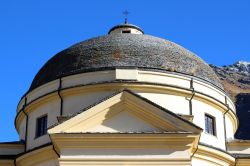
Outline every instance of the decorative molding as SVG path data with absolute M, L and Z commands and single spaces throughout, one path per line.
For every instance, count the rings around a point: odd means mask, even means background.
M 136 83 L 105 83 L 107 84 L 102 84 L 88 85 L 61 90 L 61 95 L 64 96 L 72 95 L 82 93 L 89 93 L 99 91 L 118 91 L 125 88 L 130 89 L 134 91 L 148 92 L 153 93 L 161 92 L 162 93 L 179 95 L 184 96 L 192 95 L 192 91 L 189 91 L 189 89 L 181 89 L 177 87 L 169 87 L 165 85 L 146 84 Z M 59 98 L 56 92 L 53 93 L 38 99 L 34 102 L 27 105 L 27 111 L 25 112 L 29 113 L 32 112 L 35 108 L 40 106 L 42 104 Z M 201 101 L 213 106 L 214 107 L 218 108 L 223 112 L 227 111 L 227 109 L 226 105 L 224 105 L 215 100 L 197 92 L 194 98 L 194 99 L 201 100 Z M 234 131 L 236 131 L 238 124 L 238 120 L 235 114 L 231 109 L 228 113 L 230 121 L 231 120 L 233 125 Z M 22 113 L 18 114 L 17 113 L 16 121 L 16 125 L 15 125 L 18 132 L 18 126 L 19 128 L 21 122 L 24 117 Z
M 235 158 L 229 154 L 221 151 L 214 148 L 209 147 L 202 145 L 198 145 L 198 149 L 196 153 L 194 154 L 194 158 L 197 158 L 202 160 L 209 161 L 209 162 L 214 164 L 215 165 L 227 165 L 229 166 L 234 165 L 235 161 Z
M 17 156 L 16 162 L 17 166 L 32 166 L 38 164 L 42 164 L 40 163 L 47 162 L 49 160 L 57 160 L 58 158 L 57 154 L 54 152 L 53 147 L 52 145 L 44 147 L 29 152 L 22 155 L 18 157 Z

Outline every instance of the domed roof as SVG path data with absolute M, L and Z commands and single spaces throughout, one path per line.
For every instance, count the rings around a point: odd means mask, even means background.
M 117 26 L 109 30 L 109 35 L 93 38 L 76 44 L 60 52 L 50 59 L 40 70 L 35 77 L 31 85 L 30 90 L 32 90 L 37 87 L 58 78 L 70 75 L 86 72 L 111 69 L 123 67 L 143 68 L 148 70 L 171 71 L 190 75 L 204 79 L 220 87 L 222 87 L 216 75 L 209 65 L 193 53 L 182 47 L 170 41 L 149 35 L 144 35 L 142 30 L 135 25 L 136 29 L 133 29 L 134 24 L 129 27 Z M 131 28 L 132 32 L 120 33 L 119 30 L 124 30 L 124 28 Z M 139 30 L 140 33 L 133 33 L 133 30 Z

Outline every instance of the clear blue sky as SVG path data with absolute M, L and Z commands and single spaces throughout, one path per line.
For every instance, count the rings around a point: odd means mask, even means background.
M 1 79 L 0 83 L 1 87 L 0 104 L 0 141 L 7 141 L 18 140 L 14 124 L 15 113 L 17 104 L 20 98 L 28 89 L 32 80 L 37 72 L 47 60 L 60 51 L 77 42 L 85 40 L 92 37 L 106 34 L 111 27 L 124 21 L 122 13 L 125 9 L 130 10 L 129 22 L 140 26 L 146 34 L 157 36 L 173 41 L 192 51 L 197 54 L 209 64 L 222 65 L 232 64 L 236 61 L 241 60 L 250 61 L 250 0 L 209 0 L 205 1 L 197 0 L 112 0 L 93 0 L 89 1 L 77 0 L 45 0 L 41 1 L 29 0 L 22 1 L 18 0 L 1 0 L 0 5 L 0 73 Z

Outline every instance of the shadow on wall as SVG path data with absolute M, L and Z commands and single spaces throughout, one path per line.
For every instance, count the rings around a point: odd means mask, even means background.
M 235 135 L 235 138 L 239 139 L 250 140 L 250 93 L 241 93 L 236 96 L 236 106 L 237 114 L 239 121 L 239 127 Z

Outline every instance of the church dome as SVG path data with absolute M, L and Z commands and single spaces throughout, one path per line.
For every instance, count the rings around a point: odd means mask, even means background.
M 122 24 L 111 28 L 108 35 L 94 38 L 78 43 L 60 52 L 50 59 L 40 70 L 35 77 L 31 85 L 30 90 L 32 90 L 39 86 L 59 78 L 62 77 L 87 72 L 113 69 L 118 68 L 135 68 L 147 70 L 168 71 L 180 73 L 200 78 L 205 80 L 221 88 L 222 88 L 219 80 L 210 66 L 207 64 L 200 58 L 188 50 L 170 41 L 160 38 L 144 34 L 140 28 L 134 25 L 128 24 Z

